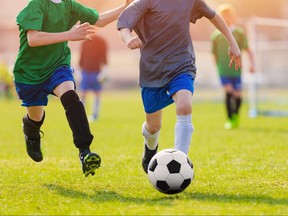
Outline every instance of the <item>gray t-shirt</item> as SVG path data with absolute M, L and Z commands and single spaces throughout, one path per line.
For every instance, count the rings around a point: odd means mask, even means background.
M 203 0 L 134 0 L 123 12 L 118 19 L 117 26 L 118 30 L 122 28 L 128 28 L 135 31 L 138 36 L 142 41 L 143 45 L 140 50 L 141 54 L 140 61 L 140 74 L 139 81 L 141 87 L 163 87 L 173 79 L 177 75 L 185 73 L 190 74 L 194 77 L 196 76 L 195 56 L 189 29 L 190 22 L 195 23 L 197 19 L 204 17 L 210 19 L 215 16 L 215 11 L 210 8 Z

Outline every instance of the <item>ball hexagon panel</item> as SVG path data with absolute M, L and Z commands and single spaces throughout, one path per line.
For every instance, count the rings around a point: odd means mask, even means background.
M 178 173 L 176 174 L 170 174 L 166 180 L 167 184 L 169 185 L 171 189 L 179 189 L 183 182 L 184 182 L 184 178 Z
M 185 179 L 191 178 L 191 175 L 193 179 L 194 173 L 193 169 L 190 164 L 186 163 L 184 164 L 182 164 L 181 167 L 180 172 L 179 172 L 183 177 Z
M 177 151 L 172 153 L 174 160 L 178 161 L 180 164 L 183 164 L 187 162 L 186 157 L 187 157 L 186 154 L 180 151 Z
M 156 167 L 153 173 L 154 173 L 155 176 L 158 181 L 165 181 L 169 175 L 170 174 L 168 169 L 166 165 L 157 164 L 159 165 L 157 166 Z
M 148 177 L 150 182 L 154 187 L 156 185 L 157 181 L 157 179 L 153 171 L 152 173 L 149 169 L 148 172 Z
M 171 161 L 173 160 L 173 158 L 172 154 L 168 153 L 160 153 L 157 158 L 157 163 L 160 164 L 165 164 L 165 165 Z

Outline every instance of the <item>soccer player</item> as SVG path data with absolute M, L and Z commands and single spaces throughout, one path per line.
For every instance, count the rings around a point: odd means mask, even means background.
M 209 19 L 225 36 L 230 46 L 229 52 L 230 58 L 230 67 L 234 62 L 236 70 L 241 66 L 240 51 L 231 33 L 222 18 L 202 0 L 134 0 L 122 13 L 118 19 L 117 27 L 120 32 L 120 36 L 129 49 L 136 49 L 140 48 L 140 75 L 139 80 L 141 91 L 142 99 L 146 115 L 146 120 L 143 124 L 142 129 L 142 133 L 144 137 L 144 151 L 142 159 L 142 167 L 147 174 L 148 163 L 156 153 L 158 148 L 158 139 L 161 127 L 162 117 L 162 109 L 175 102 L 176 108 L 176 118 L 174 148 L 188 154 L 193 130 L 192 119 L 192 97 L 194 90 L 194 80 L 196 76 L 195 56 L 189 29 L 190 23 L 194 23 L 203 16 Z M 134 30 L 136 35 L 131 32 Z
M 3 96 L 8 99 L 12 98 L 13 94 L 12 95 L 13 81 L 13 77 L 11 73 L 10 72 L 8 64 L 4 61 L 1 61 L 0 59 L 0 97 L 1 99 L 2 95 L 3 92 Z
M 224 128 L 228 130 L 234 128 L 238 127 L 239 123 L 239 111 L 241 106 L 242 98 L 242 89 L 241 70 L 236 70 L 232 67 L 228 67 L 229 59 L 227 55 L 228 48 L 229 46 L 223 35 L 216 29 L 211 36 L 212 46 L 212 52 L 214 56 L 218 71 L 219 77 L 225 93 L 225 102 L 228 120 L 224 125 Z M 250 72 L 254 72 L 254 62 L 253 55 L 248 45 L 247 37 L 245 31 L 240 27 L 235 25 L 236 17 L 236 13 L 235 9 L 232 5 L 228 4 L 221 4 L 217 9 L 218 13 L 223 17 L 234 37 L 240 49 L 247 52 L 250 63 Z
M 98 118 L 101 99 L 101 92 L 103 88 L 103 83 L 107 76 L 107 44 L 105 40 L 101 37 L 99 35 L 95 34 L 91 40 L 86 40 L 82 42 L 81 47 L 79 65 L 81 69 L 80 96 L 81 100 L 85 107 L 86 97 L 88 92 L 91 91 L 93 94 L 92 115 L 87 118 L 91 122 L 95 121 Z
M 48 105 L 48 95 L 51 94 L 59 98 L 65 110 L 67 119 L 70 127 L 72 131 L 74 144 L 79 150 L 79 155 L 82 166 L 82 170 L 85 176 L 91 175 L 95 175 L 95 169 L 100 167 L 101 159 L 99 155 L 90 151 L 90 146 L 93 140 L 93 136 L 90 131 L 89 125 L 84 107 L 75 90 L 75 85 L 73 75 L 73 70 L 70 66 L 71 53 L 68 45 L 68 41 L 88 40 L 93 31 L 92 25 L 103 27 L 117 19 L 119 15 L 130 2 L 129 0 L 124 4 L 116 8 L 100 14 L 96 10 L 84 6 L 73 0 L 30 0 L 26 7 L 17 15 L 17 23 L 19 27 L 20 35 L 20 49 L 15 64 L 14 71 L 16 90 L 19 97 L 22 101 L 22 106 L 26 107 L 27 113 L 23 118 L 23 130 L 25 137 L 27 153 L 34 161 L 38 162 L 42 161 L 43 157 L 41 150 L 41 139 L 40 134 L 42 133 L 40 129 L 45 117 L 44 106 Z

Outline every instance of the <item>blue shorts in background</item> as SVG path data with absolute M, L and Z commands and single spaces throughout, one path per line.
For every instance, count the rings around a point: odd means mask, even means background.
M 20 83 L 15 82 L 16 91 L 19 97 L 22 101 L 21 105 L 26 107 L 35 106 L 46 106 L 48 103 L 48 97 L 49 93 L 54 95 L 53 90 L 60 84 L 66 81 L 72 81 L 75 83 L 73 75 L 73 71 L 71 67 L 64 65 L 65 66 L 61 66 L 56 69 L 48 80 L 42 83 L 33 85 Z
M 79 89 L 83 91 L 87 91 L 89 90 L 96 91 L 100 91 L 102 90 L 102 86 L 100 82 L 99 81 L 99 75 L 100 73 L 96 71 L 94 72 L 90 72 L 82 71 L 81 74 L 82 77 L 80 83 Z
M 242 84 L 241 77 L 232 77 L 224 76 L 220 76 L 220 79 L 222 86 L 226 85 L 231 84 L 235 90 L 241 90 L 242 88 Z
M 145 87 L 141 88 L 141 92 L 143 105 L 146 113 L 153 113 L 164 108 L 169 105 L 175 102 L 172 98 L 172 95 L 179 91 L 184 89 L 188 90 L 192 92 L 193 95 L 194 91 L 194 79 L 191 75 L 185 74 L 181 74 L 172 79 L 172 81 L 165 86 L 160 88 L 155 88 Z

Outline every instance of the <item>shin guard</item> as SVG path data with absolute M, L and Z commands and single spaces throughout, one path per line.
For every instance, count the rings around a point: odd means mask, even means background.
M 80 149 L 81 150 L 82 149 L 89 148 L 90 144 L 91 144 L 93 139 L 93 135 L 91 134 L 89 125 L 85 109 L 83 104 L 79 99 L 78 95 L 77 94 L 74 90 L 70 90 L 62 95 L 60 99 L 64 108 L 66 112 L 66 116 L 73 135 L 73 141 L 76 147 Z

